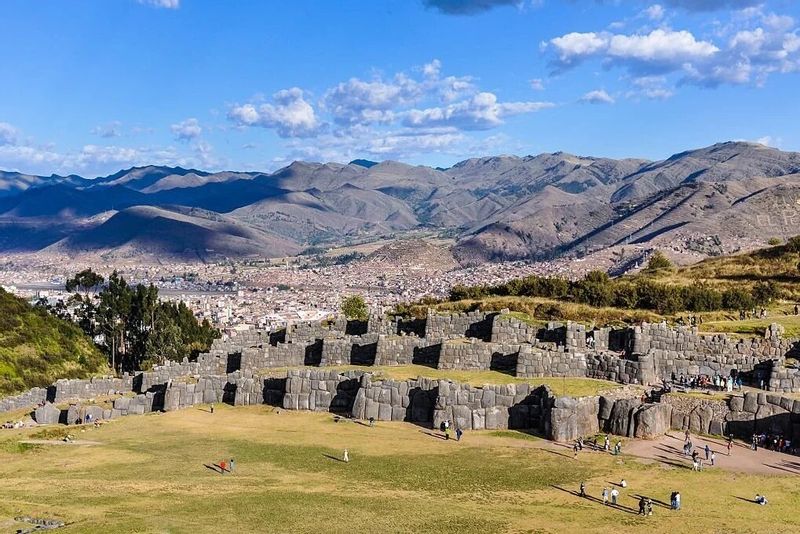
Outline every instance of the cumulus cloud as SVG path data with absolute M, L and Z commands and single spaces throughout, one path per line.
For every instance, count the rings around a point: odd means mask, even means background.
M 723 84 L 763 84 L 772 73 L 800 72 L 800 30 L 792 17 L 760 13 L 738 20 L 736 30 L 726 26 L 714 41 L 699 38 L 689 31 L 660 28 L 645 33 L 575 32 L 552 38 L 541 46 L 553 56 L 551 63 L 556 72 L 564 72 L 588 60 L 598 60 L 607 68 L 617 67 L 625 69 L 634 78 L 652 75 L 676 75 L 679 83 L 689 83 L 711 87 Z M 650 88 L 650 97 L 663 98 L 668 96 L 669 90 Z
M 677 31 L 657 29 L 645 34 L 613 34 L 608 32 L 596 33 L 592 32 L 582 33 L 573 32 L 550 40 L 550 44 L 555 50 L 558 56 L 558 62 L 565 68 L 591 57 L 603 57 L 610 60 L 639 62 L 643 64 L 670 66 L 680 65 L 686 62 L 710 57 L 720 50 L 713 43 L 696 39 L 694 35 L 687 31 Z
M 295 88 L 276 94 L 273 103 L 250 103 L 232 106 L 227 117 L 240 127 L 258 126 L 276 129 L 280 135 L 290 140 L 287 144 L 291 156 L 316 159 L 342 159 L 367 156 L 404 158 L 425 150 L 450 150 L 454 144 L 466 145 L 467 137 L 463 132 L 486 130 L 500 126 L 510 117 L 534 112 L 554 105 L 548 102 L 526 101 L 503 102 L 496 94 L 480 90 L 472 77 L 445 75 L 441 60 L 433 60 L 411 70 L 411 74 L 400 72 L 390 76 L 376 74 L 371 79 L 353 78 L 334 85 L 325 91 L 318 102 L 307 101 L 301 89 Z M 313 147 L 301 138 L 314 136 Z M 298 101 L 304 105 L 292 105 Z
M 178 9 L 180 6 L 180 0 L 138 0 L 138 3 L 155 7 L 159 8 L 172 9 Z
M 615 102 L 614 98 L 610 95 L 604 90 L 600 89 L 601 90 L 596 90 L 590 91 L 583 95 L 580 100 L 585 103 L 596 104 L 612 104 Z
M 483 130 L 493 128 L 503 124 L 504 118 L 516 115 L 535 112 L 553 106 L 550 102 L 499 102 L 495 94 L 488 92 L 481 92 L 468 99 L 446 106 L 409 110 L 405 115 L 403 123 L 410 127 L 453 126 L 465 130 Z
M 307 137 L 315 135 L 320 127 L 320 123 L 313 107 L 309 102 L 305 100 L 303 91 L 296 87 L 279 91 L 273 95 L 273 103 L 249 103 L 232 107 L 228 114 L 228 118 L 240 126 L 257 126 L 269 129 L 273 129 L 282 137 Z
M 109 138 L 120 137 L 122 134 L 122 123 L 119 121 L 113 121 L 103 125 L 99 125 L 91 129 L 90 133 L 97 135 L 104 138 Z
M 473 15 L 488 11 L 496 7 L 503 6 L 518 6 L 523 3 L 519 0 L 423 0 L 423 4 L 427 7 L 449 15 Z
M 5 122 L 0 122 L 0 146 L 13 145 L 17 144 L 18 134 L 17 129 L 10 124 Z
M 202 133 L 202 128 L 196 118 L 190 118 L 170 126 L 170 129 L 176 140 L 185 141 L 190 141 L 199 137 Z

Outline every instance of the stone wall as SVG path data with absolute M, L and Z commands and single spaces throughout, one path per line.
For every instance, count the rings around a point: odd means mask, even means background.
M 432 424 L 435 404 L 438 393 L 438 380 L 419 378 L 415 380 L 396 381 L 392 380 L 374 380 L 371 374 L 365 374 L 361 376 L 359 388 L 355 398 L 352 410 L 352 416 L 358 419 L 367 420 L 371 418 L 384 421 L 404 421 L 427 425 Z
M 282 404 L 285 409 L 341 412 L 339 413 L 351 413 L 359 386 L 362 373 L 353 371 L 340 373 L 334 371 L 312 370 L 292 370 L 287 373 L 285 393 Z
M 425 337 L 429 339 L 475 338 L 487 341 L 491 340 L 493 320 L 496 314 L 475 311 L 466 313 L 443 314 L 429 313 L 426 320 L 425 329 Z
M 436 429 L 443 420 L 450 420 L 456 428 L 477 430 L 488 429 L 531 429 L 542 432 L 546 430 L 549 391 L 547 387 L 532 388 L 529 384 L 489 385 L 477 387 L 441 379 L 438 384 L 438 391 L 433 418 L 433 424 Z
M 480 342 L 472 338 L 449 340 L 443 342 L 437 368 L 442 369 L 473 370 L 497 370 L 509 372 L 516 372 L 518 361 L 518 355 L 520 351 L 520 345 Z

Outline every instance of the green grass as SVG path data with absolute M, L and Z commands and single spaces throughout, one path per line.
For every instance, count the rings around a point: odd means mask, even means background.
M 498 430 L 496 431 L 488 431 L 486 434 L 490 436 L 504 438 L 516 439 L 520 440 L 531 441 L 539 441 L 543 439 L 536 436 L 526 432 L 515 430 Z
M 60 519 L 69 523 L 64 532 L 327 532 L 450 532 L 467 533 L 524 532 L 618 534 L 645 532 L 767 532 L 781 534 L 800 530 L 796 508 L 800 494 L 794 475 L 757 476 L 711 469 L 700 474 L 661 463 L 644 463 L 631 457 L 585 452 L 574 460 L 570 451 L 513 431 L 467 431 L 461 442 L 440 440 L 425 429 L 411 424 L 380 422 L 373 428 L 348 422 L 334 423 L 330 414 L 270 411 L 269 407 L 220 407 L 213 415 L 199 409 L 125 418 L 80 434 L 77 438 L 100 443 L 93 446 L 40 446 L 20 454 L 12 445 L 31 436 L 36 430 L 3 431 L 0 444 L 0 532 L 21 527 L 11 520 L 20 515 Z M 584 480 L 590 495 L 598 496 L 602 486 L 625 477 L 630 487 L 620 493 L 624 506 L 636 507 L 636 494 L 645 493 L 665 502 L 673 489 L 682 491 L 684 507 L 678 514 L 658 507 L 653 517 L 643 518 L 578 498 L 573 493 Z M 238 464 L 233 474 L 221 475 L 204 466 L 234 456 Z M 761 508 L 744 500 L 765 492 L 771 505 Z M 339 462 L 343 448 L 349 448 L 351 462 Z
M 339 371 L 357 370 L 373 373 L 376 379 L 386 379 L 401 380 L 414 379 L 421 376 L 426 378 L 443 379 L 464 383 L 479 387 L 488 384 L 505 384 L 528 383 L 535 386 L 548 385 L 559 395 L 566 395 L 575 397 L 596 395 L 600 393 L 622 387 L 618 383 L 609 381 L 584 378 L 556 378 L 550 377 L 523 379 L 515 377 L 505 373 L 494 371 L 441 370 L 419 365 L 403 365 L 401 366 L 338 366 L 322 368 Z M 279 373 L 286 372 L 282 369 Z
M 0 395 L 18 392 L 34 387 L 45 387 L 60 378 L 84 378 L 107 370 L 105 358 L 77 326 L 55 317 L 0 289 Z
M 777 323 L 783 326 L 785 330 L 784 337 L 800 337 L 800 316 L 789 315 L 785 316 L 775 314 L 775 316 L 769 316 L 765 319 L 733 320 L 711 321 L 705 322 L 700 326 L 700 330 L 706 332 L 733 334 L 737 334 L 743 336 L 751 336 L 762 337 L 766 329 L 773 323 Z

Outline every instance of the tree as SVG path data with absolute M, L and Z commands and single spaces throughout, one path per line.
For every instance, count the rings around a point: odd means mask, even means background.
M 353 295 L 342 300 L 341 310 L 347 319 L 356 320 L 367 320 L 368 316 L 368 309 L 364 298 L 360 295 Z
M 673 266 L 672 262 L 660 251 L 656 251 L 650 258 L 646 270 L 649 271 L 670 270 Z
M 103 276 L 95 272 L 91 269 L 86 269 L 76 274 L 74 277 L 66 279 L 65 287 L 66 291 L 71 293 L 71 292 L 80 290 L 84 292 L 85 296 L 88 296 L 88 292 L 101 286 L 104 282 Z
M 771 281 L 759 282 L 753 288 L 752 293 L 753 299 L 756 305 L 762 306 L 766 305 L 774 299 L 779 297 L 779 290 L 775 283 Z

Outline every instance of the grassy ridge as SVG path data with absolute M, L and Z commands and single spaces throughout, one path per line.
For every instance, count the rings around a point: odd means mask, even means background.
M 37 386 L 43 387 L 60 378 L 83 378 L 106 370 L 105 358 L 77 326 L 55 317 L 0 289 L 0 394 L 9 394 Z

